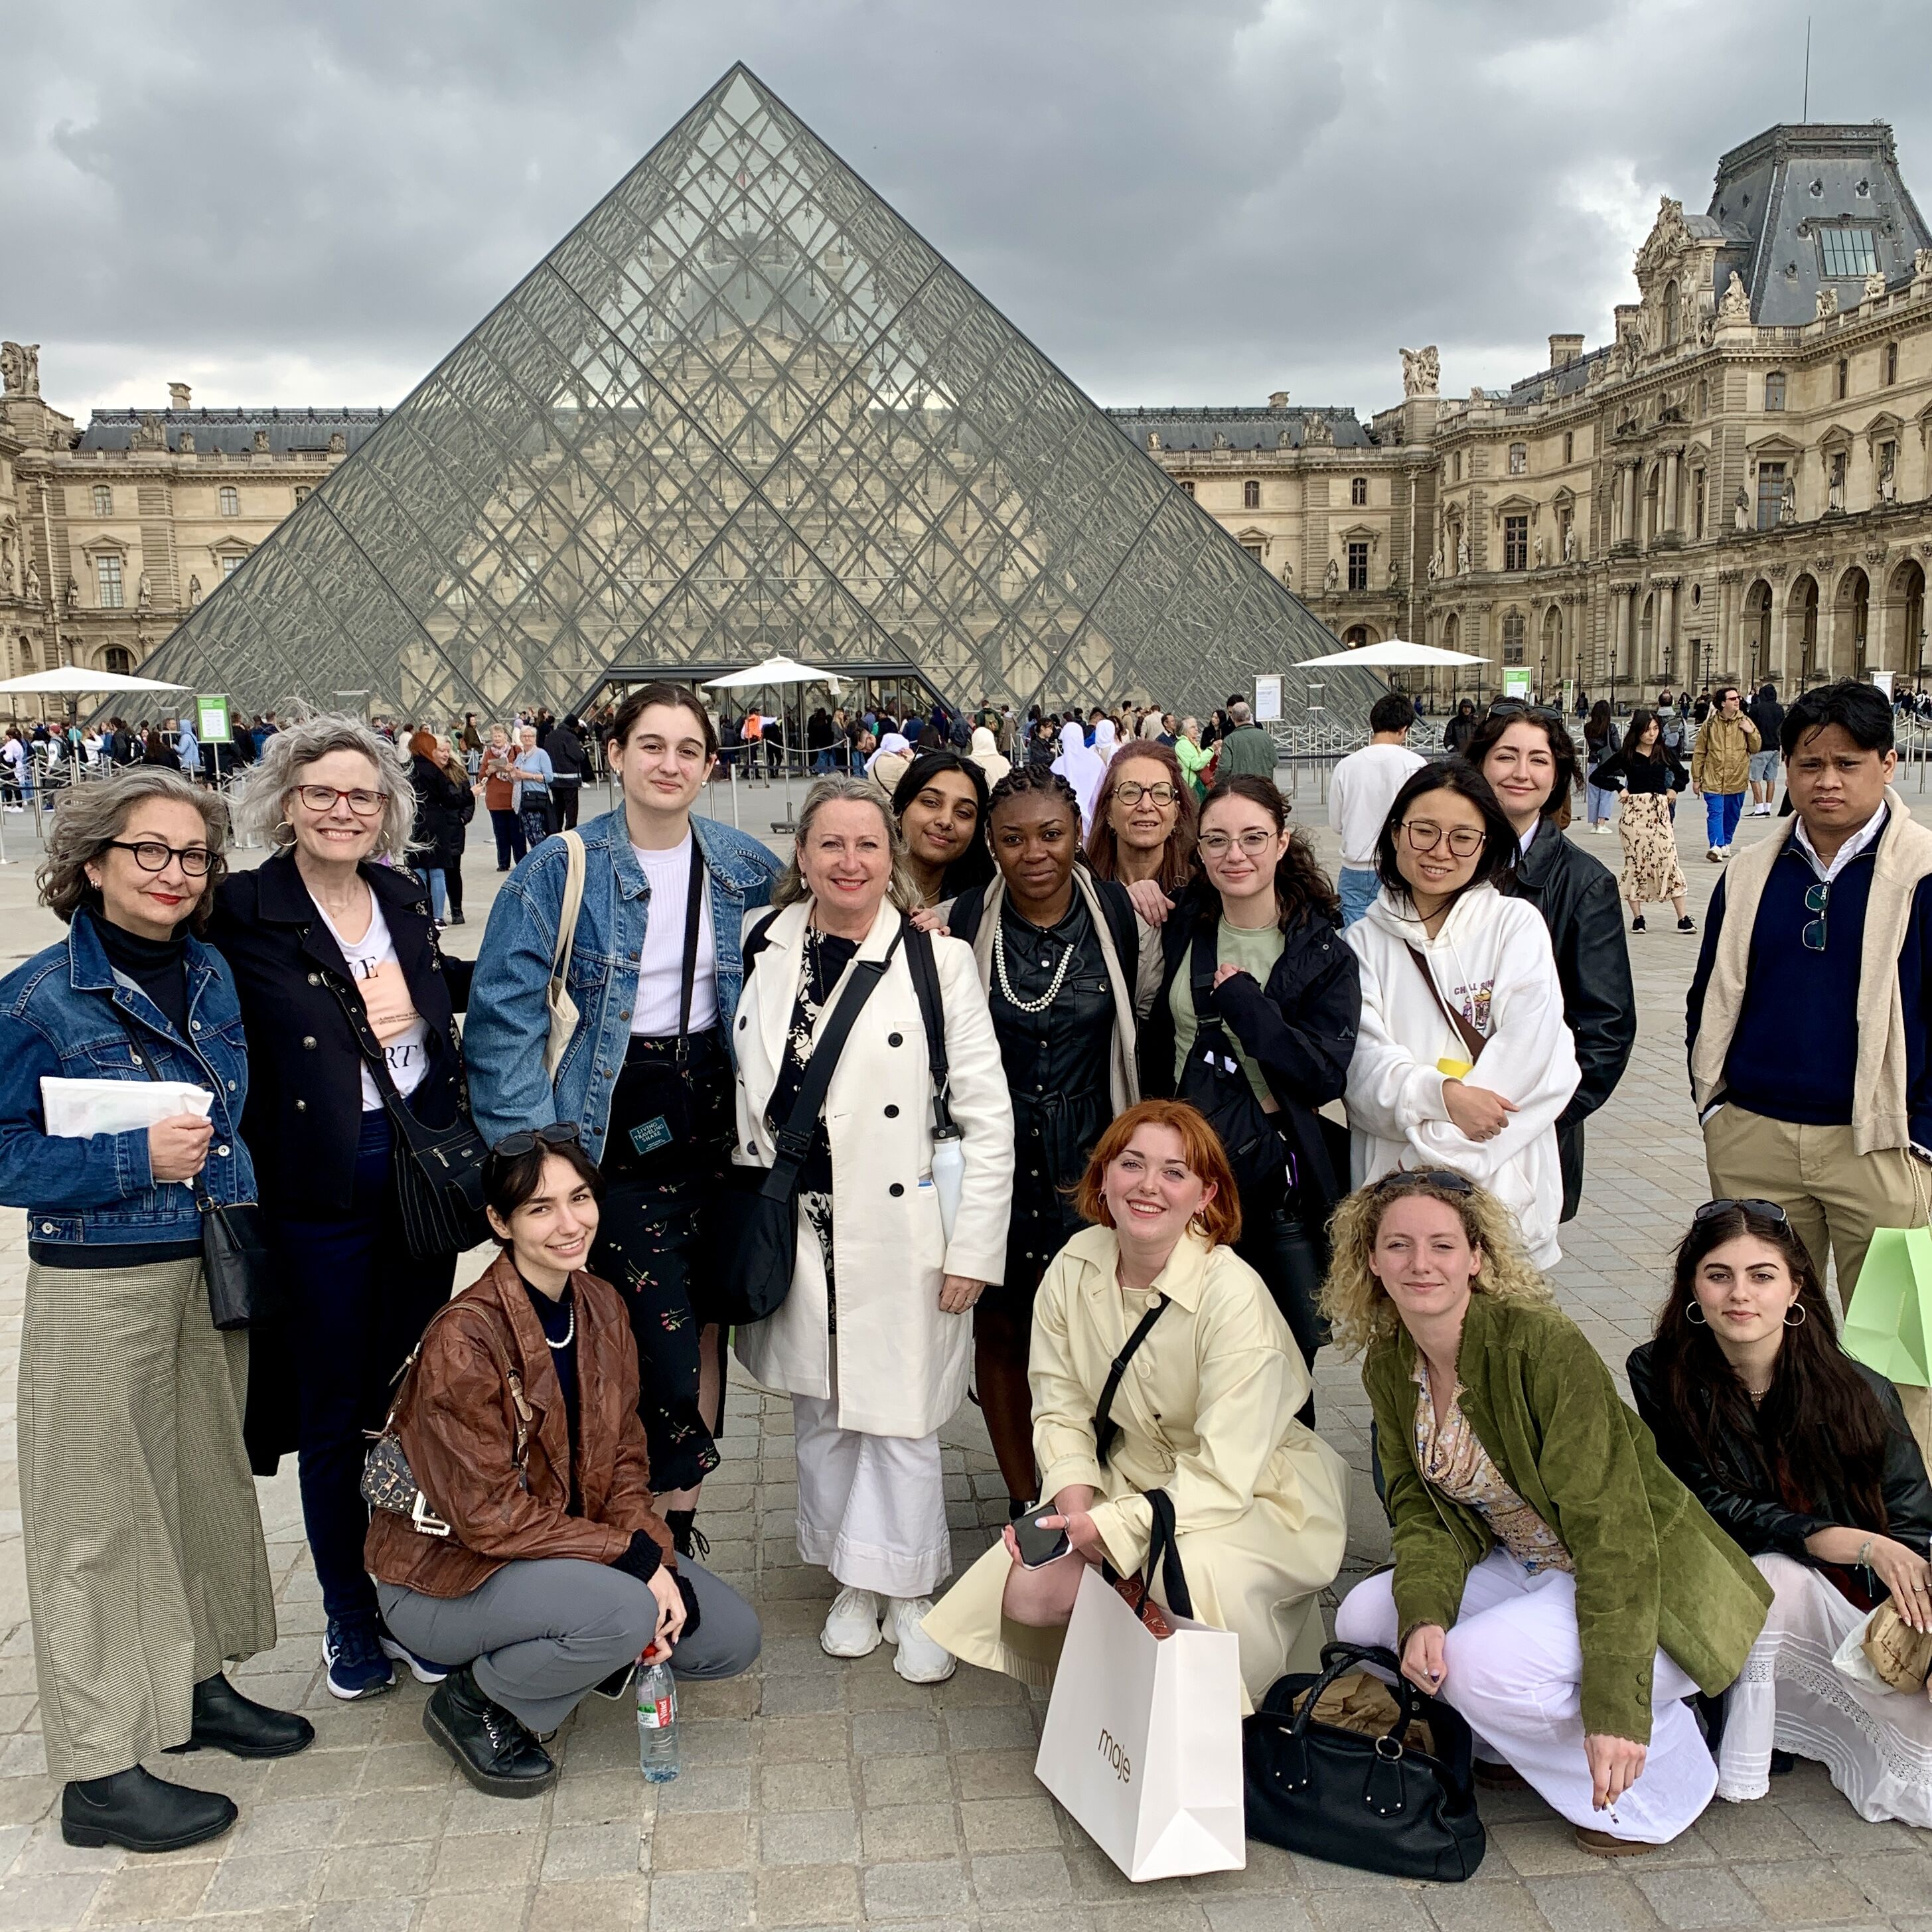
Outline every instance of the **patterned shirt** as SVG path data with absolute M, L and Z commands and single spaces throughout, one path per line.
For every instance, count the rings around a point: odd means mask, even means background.
M 1556 1534 L 1534 1509 L 1508 1486 L 1469 1424 L 1460 1406 L 1460 1380 L 1451 1395 L 1445 1419 L 1438 1426 L 1426 1359 L 1418 1354 L 1413 1378 L 1419 1388 L 1414 1427 L 1414 1450 L 1420 1474 L 1446 1497 L 1477 1510 L 1496 1538 L 1528 1574 L 1553 1569 L 1574 1574 L 1574 1561 Z

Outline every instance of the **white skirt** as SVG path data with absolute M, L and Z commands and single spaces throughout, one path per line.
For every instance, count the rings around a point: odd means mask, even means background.
M 1766 1624 L 1726 1700 L 1726 1722 L 1718 1755 L 1719 1796 L 1734 1802 L 1767 1796 L 1771 1752 L 1775 1748 L 1824 1764 L 1834 1784 L 1864 1820 L 1932 1828 L 1932 1702 L 1926 1696 L 1873 1689 L 1844 1675 L 1832 1665 L 1833 1654 L 1865 1616 L 1818 1571 L 1790 1558 L 1768 1554 L 1753 1559 L 1776 1592 Z

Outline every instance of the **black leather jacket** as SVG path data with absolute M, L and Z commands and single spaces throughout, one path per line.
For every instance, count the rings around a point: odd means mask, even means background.
M 1652 1356 L 1657 1344 L 1648 1342 L 1631 1351 L 1627 1365 L 1635 1407 L 1655 1437 L 1664 1461 L 1747 1555 L 1780 1554 L 1819 1568 L 1804 1546 L 1805 1538 L 1833 1525 L 1876 1531 L 1877 1526 L 1858 1522 L 1843 1498 L 1821 1495 L 1814 1514 L 1793 1511 L 1781 1501 L 1757 1443 L 1726 1435 L 1712 1462 L 1696 1455 L 1671 1417 L 1662 1412 Z M 1932 1484 L 1892 1384 L 1874 1371 L 1855 1363 L 1856 1371 L 1870 1388 L 1890 1424 L 1881 1486 L 1887 1520 L 1884 1533 L 1923 1556 L 1932 1554 Z
M 1574 1035 L 1580 1077 L 1576 1090 L 1556 1124 L 1564 1192 L 1561 1220 L 1574 1219 L 1580 1202 L 1584 1167 L 1583 1120 L 1608 1100 L 1628 1064 L 1636 1034 L 1636 1003 L 1616 878 L 1597 859 L 1570 840 L 1552 820 L 1545 819 L 1514 873 L 1514 891 L 1538 908 L 1549 927 L 1568 1023 Z

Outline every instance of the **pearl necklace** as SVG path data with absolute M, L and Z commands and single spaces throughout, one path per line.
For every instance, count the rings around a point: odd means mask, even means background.
M 545 1336 L 547 1345 L 554 1351 L 560 1351 L 569 1347 L 574 1340 L 574 1300 L 568 1306 L 566 1330 L 563 1337 L 558 1340 L 551 1341 L 546 1333 Z
M 1058 995 L 1076 950 L 1070 944 L 1064 951 L 1046 994 L 1033 1000 L 1022 1000 L 1014 992 L 1008 974 L 1004 932 L 1004 920 L 996 924 L 992 951 L 996 976 L 1003 998 L 1016 1011 L 1030 1015 L 1042 1012 L 1052 1005 Z

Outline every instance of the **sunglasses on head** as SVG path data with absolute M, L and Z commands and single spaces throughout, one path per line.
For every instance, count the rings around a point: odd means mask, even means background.
M 1524 717 L 1562 723 L 1562 712 L 1555 706 L 1532 704 L 1522 699 L 1504 698 L 1492 701 L 1485 716 L 1489 718 Z
M 1701 1223 L 1733 1210 L 1783 1225 L 1788 1223 L 1786 1210 L 1776 1202 L 1759 1198 L 1719 1198 L 1706 1202 L 1694 1211 L 1694 1223 Z
M 519 1157 L 535 1150 L 538 1146 L 556 1148 L 577 1143 L 580 1138 L 579 1130 L 574 1123 L 554 1123 L 537 1129 L 514 1132 L 494 1143 L 490 1150 L 494 1156 L 506 1159 Z
M 1474 1192 L 1474 1184 L 1466 1176 L 1446 1168 L 1416 1169 L 1413 1170 L 1398 1168 L 1388 1172 L 1372 1184 L 1372 1191 L 1381 1192 L 1408 1182 L 1422 1184 L 1458 1194 L 1466 1195 Z

